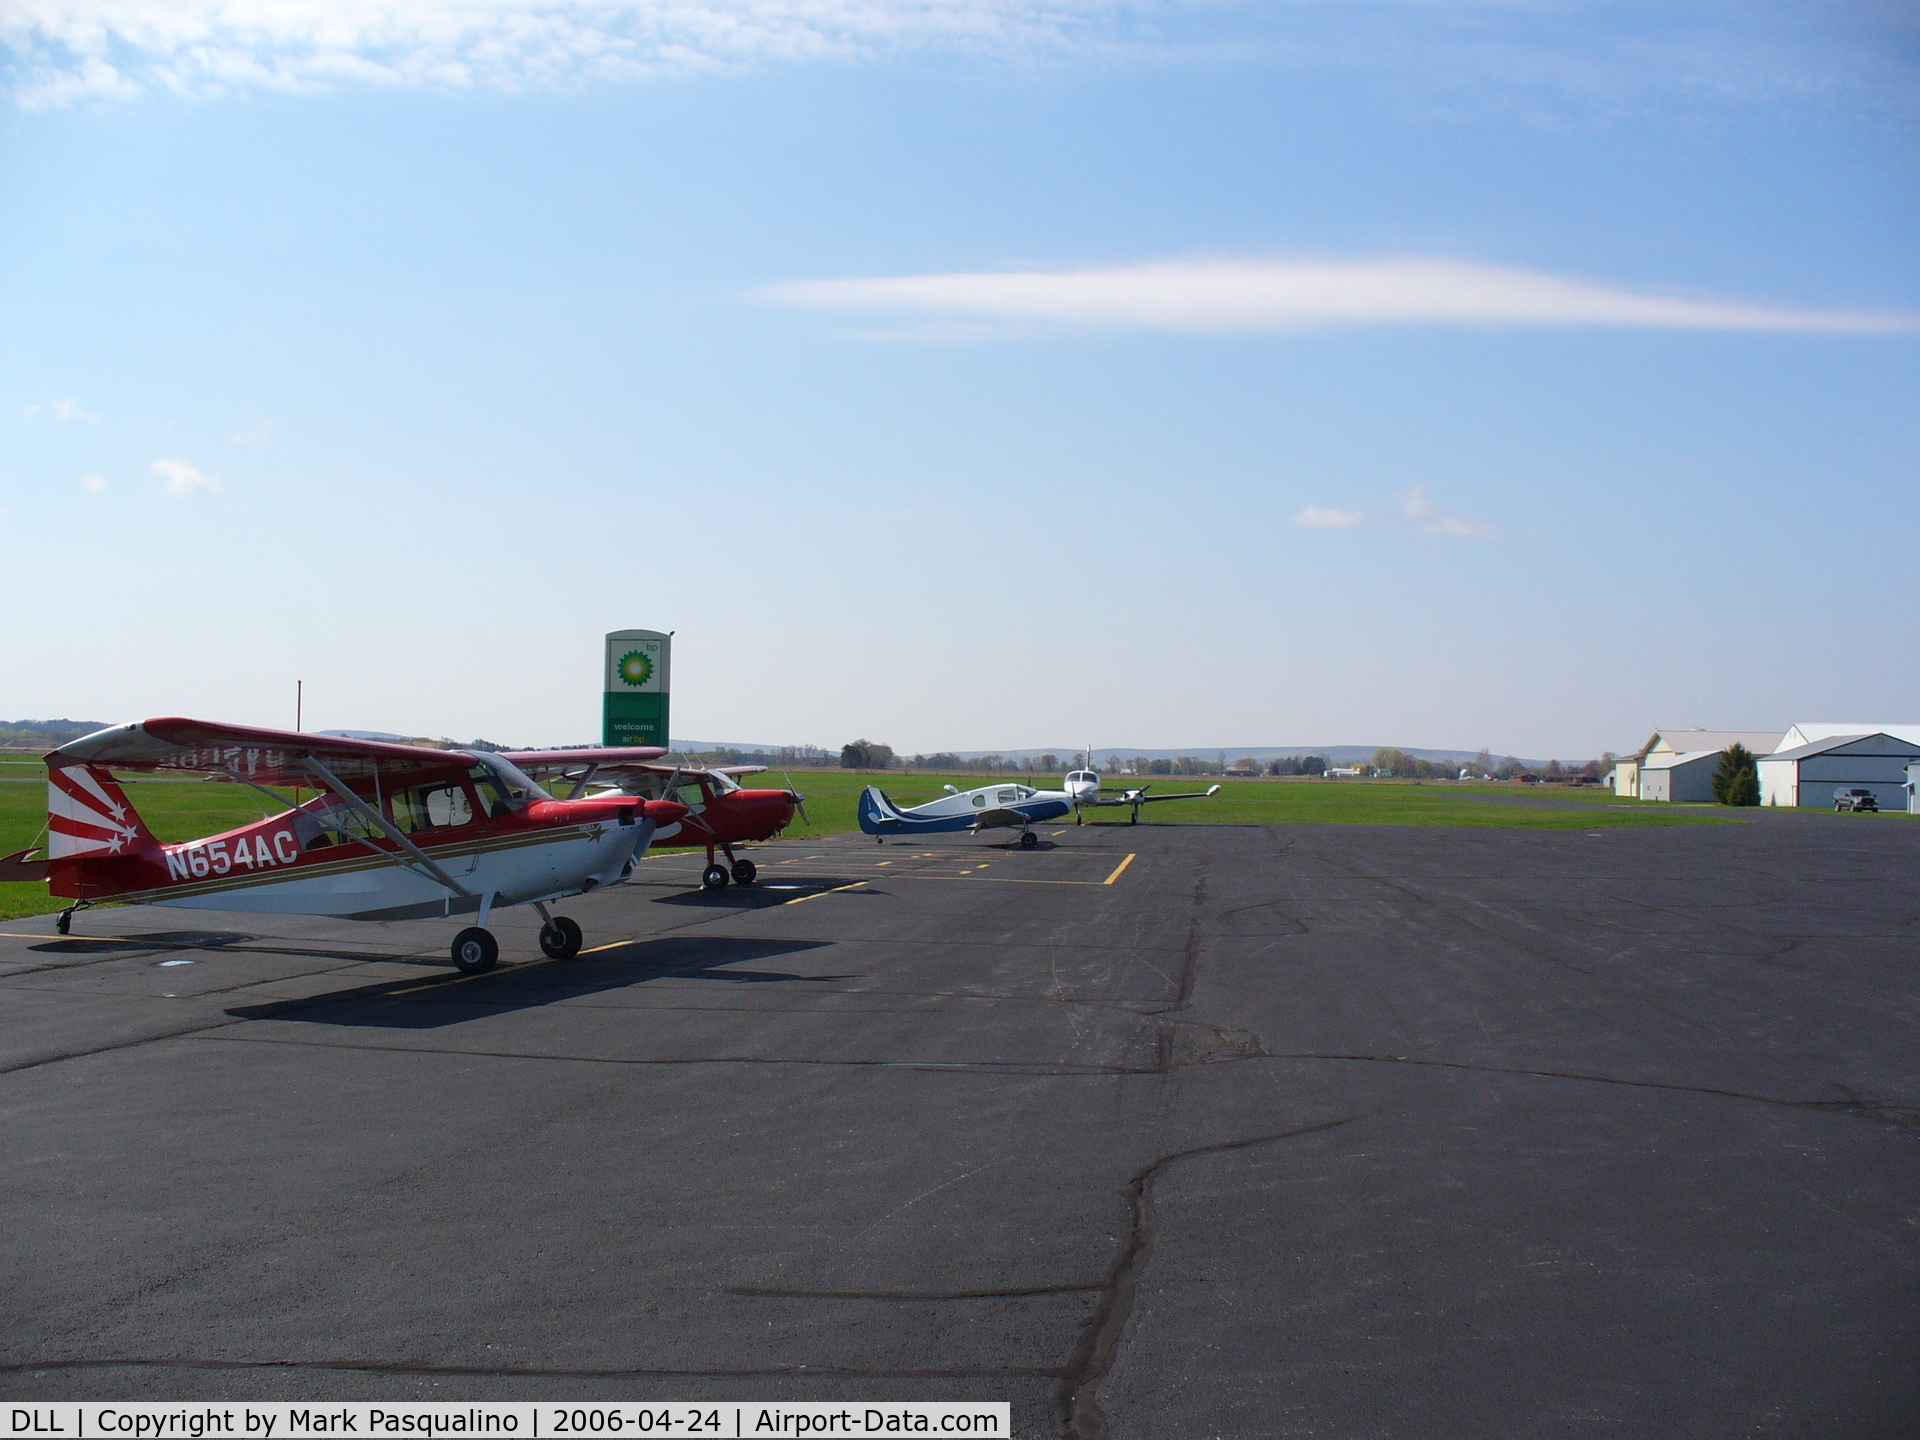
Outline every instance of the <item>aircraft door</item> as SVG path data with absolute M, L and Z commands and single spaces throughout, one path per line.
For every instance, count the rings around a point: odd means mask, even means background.
M 478 864 L 481 843 L 489 828 L 473 791 L 457 779 L 393 792 L 389 803 L 394 824 L 430 853 L 443 870 L 457 878 L 472 874 Z

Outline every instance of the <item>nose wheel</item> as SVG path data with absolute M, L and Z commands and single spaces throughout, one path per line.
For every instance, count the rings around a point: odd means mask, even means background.
M 557 960 L 572 958 L 579 953 L 583 943 L 583 932 L 577 922 L 566 916 L 555 916 L 543 926 L 539 935 L 540 948 L 547 957 Z

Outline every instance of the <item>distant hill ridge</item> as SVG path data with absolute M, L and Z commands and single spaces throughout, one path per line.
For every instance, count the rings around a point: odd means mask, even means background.
M 86 735 L 108 728 L 111 722 L 49 719 L 0 722 L 0 747 L 47 751 Z
M 1197 747 L 1155 749 L 1095 746 L 1094 768 L 1103 768 L 1110 756 L 1125 760 L 1171 760 L 1187 757 L 1231 763 L 1245 758 L 1262 762 L 1319 755 L 1335 766 L 1369 762 L 1380 747 L 1372 745 Z M 0 748 L 48 750 L 104 728 L 113 722 L 52 719 L 0 722 Z M 995 750 L 973 749 L 949 752 L 965 763 L 990 756 L 1029 764 L 1050 753 L 1063 762 L 1076 763 L 1082 749 L 1073 745 Z M 683 752 L 734 751 L 775 755 L 784 747 L 768 743 L 711 741 L 677 738 L 669 742 L 674 750 Z M 1476 759 L 1477 751 L 1398 747 L 1405 755 L 1435 763 L 1466 765 Z M 344 729 L 314 732 L 341 737 L 401 743 L 419 743 L 419 739 L 385 731 Z M 1546 760 L 1517 756 L 1525 767 L 1544 767 Z M 480 740 L 462 748 L 514 748 Z
M 1094 746 L 1094 769 L 1102 768 L 1108 756 L 1128 760 L 1178 759 L 1186 757 L 1217 761 L 1223 756 L 1227 765 L 1241 759 L 1267 761 L 1317 755 L 1338 766 L 1371 761 L 1377 750 L 1384 747 L 1372 745 L 1337 745 L 1327 746 L 1257 747 L 1192 747 L 1165 749 Z M 1028 763 L 1046 754 L 1077 763 L 1083 747 L 1065 746 L 990 750 L 948 751 L 964 762 L 991 756 Z M 782 747 L 768 744 L 673 739 L 670 745 L 677 751 L 733 750 L 774 754 Z M 1398 746 L 1403 754 L 1432 762 L 1465 765 L 1475 761 L 1478 751 L 1432 749 Z M 1547 760 L 1513 756 L 1529 767 L 1545 766 Z M 1495 753 L 1496 763 L 1508 757 Z

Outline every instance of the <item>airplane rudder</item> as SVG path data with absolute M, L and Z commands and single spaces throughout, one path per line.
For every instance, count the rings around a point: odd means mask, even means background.
M 106 768 L 89 764 L 50 767 L 48 777 L 48 859 L 116 858 L 159 845 L 118 782 Z

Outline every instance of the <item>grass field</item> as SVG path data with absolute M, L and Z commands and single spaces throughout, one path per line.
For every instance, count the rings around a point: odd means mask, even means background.
M 1596 790 L 1484 784 L 1301 780 L 1297 781 L 1227 781 L 1215 798 L 1146 806 L 1141 823 L 1317 823 L 1463 826 L 1560 830 L 1626 826 L 1726 823 L 1735 817 L 1711 807 L 1647 805 Z M 155 834 L 169 844 L 217 832 L 260 818 L 263 808 L 250 791 L 228 784 L 127 779 L 127 794 Z M 820 836 L 856 830 L 855 807 L 860 790 L 877 779 L 896 802 L 908 806 L 939 797 L 944 779 L 965 790 L 988 782 L 980 776 L 889 775 L 809 771 L 792 773 L 791 782 L 804 794 L 811 825 L 794 827 L 794 836 Z M 0 856 L 37 843 L 45 823 L 45 790 L 39 783 L 0 783 Z M 0 883 L 0 920 L 62 909 L 38 883 Z M 40 780 L 46 772 L 39 761 L 0 760 L 0 779 Z M 1204 788 L 1207 782 L 1169 776 L 1152 782 L 1161 792 Z M 1095 823 L 1125 823 L 1126 810 L 1088 812 Z M 786 779 L 777 773 L 746 781 L 780 787 Z

